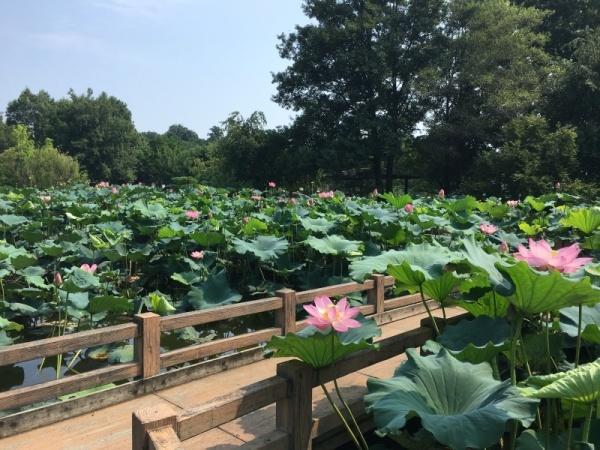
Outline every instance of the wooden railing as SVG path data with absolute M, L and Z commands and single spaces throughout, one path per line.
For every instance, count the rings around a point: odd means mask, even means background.
M 182 442 L 269 405 L 275 403 L 276 412 L 275 431 L 261 435 L 241 446 L 240 449 L 266 450 L 277 449 L 304 450 L 312 448 L 312 440 L 323 436 L 341 426 L 336 420 L 314 419 L 312 408 L 312 392 L 314 387 L 357 371 L 404 353 L 407 348 L 421 346 L 434 335 L 429 319 L 423 319 L 420 327 L 380 340 L 378 350 L 367 350 L 353 354 L 338 362 L 334 366 L 318 371 L 296 360 L 287 361 L 277 365 L 277 375 L 257 382 L 213 400 L 194 409 L 177 414 L 170 408 L 164 405 L 139 410 L 133 413 L 132 422 L 133 450 L 162 449 L 174 450 L 183 448 Z M 361 427 L 370 428 L 363 424 L 364 414 L 361 400 L 350 407 L 358 410 Z M 463 317 L 463 315 L 449 319 L 453 322 Z
M 281 335 L 301 329 L 306 324 L 296 321 L 297 305 L 312 301 L 318 295 L 337 296 L 357 292 L 367 292 L 368 303 L 360 308 L 364 315 L 378 314 L 383 322 L 393 320 L 395 310 L 413 306 L 418 309 L 419 297 L 412 295 L 384 300 L 385 289 L 395 284 L 392 276 L 374 275 L 363 283 L 352 282 L 299 292 L 286 289 L 277 292 L 275 297 L 245 302 L 233 305 L 161 317 L 153 313 L 136 314 L 133 323 L 122 324 L 63 336 L 8 346 L 0 349 L 0 366 L 12 364 L 127 340 L 134 339 L 134 362 L 119 364 L 31 386 L 0 392 L 0 410 L 5 410 L 52 399 L 67 394 L 118 381 L 139 377 L 133 382 L 113 388 L 104 394 L 96 393 L 93 401 L 86 402 L 80 399 L 64 408 L 57 407 L 52 414 L 44 413 L 43 420 L 47 423 L 123 401 L 136 395 L 175 385 L 218 371 L 252 362 L 262 357 L 262 351 L 241 351 L 218 360 L 211 366 L 208 360 L 203 368 L 187 367 L 161 373 L 161 369 L 187 362 L 200 360 L 234 350 L 252 347 L 269 340 L 272 335 Z M 271 311 L 275 314 L 274 327 L 160 353 L 160 340 L 161 332 Z M 0 437 L 26 430 L 17 413 L 0 419 Z M 35 420 L 30 420 L 28 425 L 35 424 Z

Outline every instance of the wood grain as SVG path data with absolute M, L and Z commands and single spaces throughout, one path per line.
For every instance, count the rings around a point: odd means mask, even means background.
M 178 418 L 178 434 L 182 440 L 187 439 L 261 408 L 287 396 L 288 386 L 286 380 L 278 376 L 274 376 L 250 385 L 215 399 L 201 407 L 186 412 Z
M 151 431 L 167 427 L 173 430 L 176 426 L 177 422 L 177 416 L 175 410 L 169 405 L 159 404 L 149 408 L 142 408 L 132 413 L 132 450 L 144 450 L 151 448 L 149 444 L 150 439 L 148 433 Z
M 132 323 L 127 323 L 98 329 L 80 332 L 68 335 L 44 339 L 13 345 L 0 349 L 0 366 L 9 365 L 18 362 L 26 361 L 41 357 L 50 356 L 77 350 L 125 340 L 136 337 L 138 333 L 138 328 L 136 324 Z
M 275 335 L 280 335 L 282 330 L 279 328 L 269 328 L 266 329 L 233 337 L 183 348 L 171 351 L 161 354 L 161 367 L 164 368 L 174 365 L 229 351 L 254 345 L 268 340 Z
M 297 303 L 305 303 L 313 301 L 316 296 L 336 296 L 349 294 L 349 293 L 365 291 L 373 288 L 374 284 L 373 280 L 366 280 L 364 283 L 352 282 L 303 291 L 297 293 Z
M 371 276 L 374 283 L 374 287 L 368 293 L 368 303 L 375 306 L 375 312 L 376 314 L 384 312 L 385 305 L 384 307 L 385 284 L 385 275 L 376 274 Z
M 277 290 L 276 295 L 282 299 L 282 308 L 276 311 L 275 319 L 276 323 L 276 326 L 282 328 L 282 334 L 285 335 L 296 331 L 296 311 L 297 305 L 296 292 L 293 290 L 287 289 Z
M 233 305 L 229 305 L 168 316 L 161 319 L 161 331 L 167 331 L 197 325 L 205 324 L 237 317 L 280 309 L 282 306 L 282 300 L 278 297 L 272 297 L 263 299 L 245 302 Z
M 142 365 L 142 378 L 148 378 L 160 373 L 160 325 L 161 317 L 155 313 L 147 312 L 142 314 L 138 314 L 134 316 L 134 320 L 140 325 L 141 330 L 138 337 L 135 339 L 134 348 L 135 360 Z
M 71 376 L 40 384 L 11 390 L 6 392 L 0 393 L 0 410 L 12 408 L 51 399 L 66 394 L 137 376 L 141 374 L 141 368 L 139 364 L 135 363 L 127 363 L 96 370 L 89 372 Z
M 148 432 L 148 450 L 184 450 L 182 444 L 173 427 L 169 426 L 165 426 Z

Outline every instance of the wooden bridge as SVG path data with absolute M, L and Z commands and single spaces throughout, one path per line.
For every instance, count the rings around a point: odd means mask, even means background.
M 382 326 L 381 351 L 355 354 L 335 366 L 336 373 L 352 407 L 360 415 L 367 376 L 389 377 L 403 358 L 405 348 L 419 346 L 433 335 L 431 329 L 421 326 L 421 320 L 427 316 L 419 296 L 385 298 L 386 289 L 394 284 L 392 277 L 376 275 L 363 283 L 349 283 L 301 292 L 283 289 L 274 297 L 223 307 L 163 317 L 150 313 L 135 316 L 135 322 L 7 347 L 0 350 L 0 366 L 126 340 L 134 339 L 134 362 L 115 365 L 32 386 L 0 392 L 0 410 L 9 410 L 56 398 L 62 395 L 117 381 L 123 382 L 112 388 L 81 397 L 15 413 L 0 418 L 0 449 L 100 449 L 163 448 L 226 450 L 241 447 L 248 449 L 272 449 L 305 448 L 303 440 L 309 435 L 317 448 L 334 448 L 346 440 L 320 390 L 312 390 L 316 385 L 315 376 L 299 370 L 295 360 L 282 364 L 280 359 L 265 359 L 260 345 L 272 336 L 296 331 L 307 325 L 295 320 L 298 305 L 312 301 L 316 295 L 336 296 L 366 291 L 368 303 L 360 308 L 363 314 L 373 317 Z M 191 326 L 210 323 L 269 311 L 274 313 L 273 327 L 166 352 L 160 352 L 160 332 Z M 298 429 L 297 423 L 310 423 L 311 430 Z M 332 380 L 334 372 L 324 373 L 324 381 Z M 310 420 L 298 420 L 297 414 L 310 415 Z M 361 426 L 372 427 L 368 420 L 363 420 Z M 304 386 L 298 391 L 299 376 Z

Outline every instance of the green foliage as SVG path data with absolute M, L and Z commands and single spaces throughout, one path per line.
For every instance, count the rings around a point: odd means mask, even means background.
M 81 179 L 78 162 L 67 155 L 61 153 L 55 148 L 50 140 L 46 140 L 40 148 L 36 148 L 33 140 L 29 138 L 27 130 L 23 125 L 17 125 L 13 130 L 12 134 L 15 145 L 0 154 L 0 184 L 19 187 L 30 186 L 44 189 Z

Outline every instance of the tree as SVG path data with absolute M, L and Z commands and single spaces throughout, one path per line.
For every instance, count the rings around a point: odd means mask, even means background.
M 168 130 L 165 134 L 169 136 L 177 138 L 182 141 L 191 142 L 199 142 L 200 140 L 196 132 L 187 128 L 179 124 L 175 124 L 170 126 Z
M 85 94 L 79 95 L 70 90 L 68 97 L 57 101 L 57 125 L 54 136 L 57 147 L 76 158 L 85 169 L 92 180 L 108 180 L 116 183 L 133 181 L 136 177 L 136 168 L 144 141 L 140 137 L 135 129 L 130 112 L 125 103 L 103 92 L 95 98 L 89 88 Z
M 20 124 L 26 126 L 36 145 L 42 145 L 47 138 L 52 138 L 54 133 L 56 108 L 55 102 L 46 91 L 41 90 L 36 94 L 32 93 L 27 87 L 19 96 L 16 100 L 11 101 L 8 105 L 6 111 L 6 118 L 7 124 L 12 125 Z
M 14 145 L 12 137 L 11 126 L 7 125 L 4 121 L 2 116 L 0 114 L 0 152 Z
M 24 125 L 16 125 L 12 130 L 12 139 L 16 144 L 0 154 L 0 184 L 22 187 L 29 186 L 45 189 L 59 184 L 77 180 L 81 177 L 77 161 L 67 155 L 61 154 L 52 144 L 51 140 L 47 139 L 41 147 L 37 147 L 29 134 L 28 128 Z
M 324 152 L 321 158 L 321 166 L 327 166 L 330 171 L 370 164 L 375 187 L 381 189 L 385 177 L 385 189 L 391 191 L 395 164 L 404 144 L 424 117 L 430 107 L 426 88 L 431 69 L 436 66 L 437 44 L 442 31 L 445 4 L 444 0 L 305 0 L 304 11 L 314 21 L 288 35 L 281 35 L 278 49 L 282 57 L 292 62 L 285 71 L 273 75 L 278 91 L 274 99 L 283 106 L 301 112 L 296 125 L 302 125 Z
M 544 50 L 545 36 L 537 31 L 546 14 L 539 10 L 511 4 L 508 0 L 456 0 L 452 4 L 449 16 L 444 28 L 445 42 L 442 63 L 439 67 L 439 84 L 432 89 L 436 106 L 426 120 L 428 135 L 420 141 L 423 164 L 429 177 L 440 185 L 450 189 L 459 187 L 478 154 L 501 146 L 504 138 L 502 130 L 513 118 L 534 112 L 540 102 L 544 88 L 555 67 L 552 60 Z

